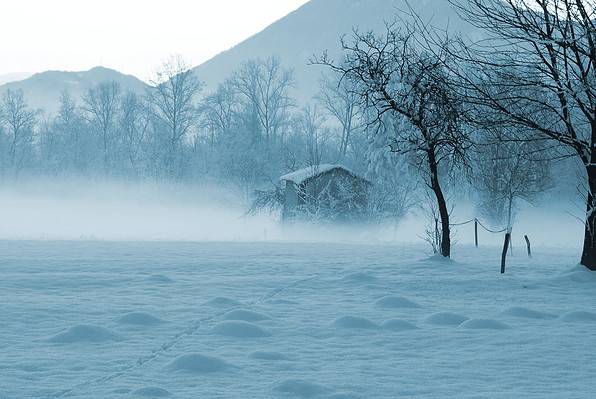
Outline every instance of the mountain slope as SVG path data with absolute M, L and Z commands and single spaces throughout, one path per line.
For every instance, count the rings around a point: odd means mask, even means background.
M 20 73 L 16 72 L 18 73 L 12 73 L 4 74 L 0 75 L 0 85 L 25 79 L 33 75 L 32 73 Z
M 96 67 L 88 71 L 76 72 L 52 71 L 48 71 L 36 74 L 24 80 L 8 83 L 0 86 L 0 94 L 8 89 L 13 90 L 23 90 L 26 100 L 31 107 L 41 109 L 49 113 L 55 113 L 59 106 L 59 99 L 62 91 L 68 90 L 73 97 L 79 102 L 87 90 L 102 82 L 109 81 L 114 81 L 120 84 L 122 91 L 131 91 L 142 94 L 147 86 L 144 82 L 131 75 L 125 75 L 117 71 L 102 67 Z
M 294 68 L 298 86 L 293 94 L 302 102 L 307 101 L 316 93 L 322 67 L 307 64 L 312 55 L 320 55 L 324 50 L 328 50 L 331 56 L 338 56 L 340 52 L 340 39 L 342 35 L 350 35 L 354 26 L 361 30 L 372 30 L 383 32 L 386 22 L 394 21 L 396 16 L 408 10 L 407 0 L 311 0 L 311 1 L 252 37 L 195 68 L 197 76 L 207 84 L 207 89 L 211 90 L 228 76 L 244 62 L 250 59 L 268 57 L 274 55 L 280 57 L 285 66 Z M 431 21 L 432 25 L 442 28 L 449 26 L 451 30 L 467 33 L 473 29 L 460 19 L 447 0 L 409 0 L 413 8 L 425 21 Z

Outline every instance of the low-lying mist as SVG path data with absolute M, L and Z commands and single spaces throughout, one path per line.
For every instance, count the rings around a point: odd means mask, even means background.
M 301 240 L 315 241 L 322 240 L 375 240 L 382 229 L 355 227 L 317 227 L 305 225 L 284 226 L 279 221 L 279 216 L 266 214 L 251 216 L 247 215 L 247 205 L 231 191 L 215 186 L 198 186 L 164 183 L 128 183 L 119 181 L 45 180 L 31 180 L 0 187 L 0 239 L 91 240 L 115 240 L 224 241 Z M 329 236 L 330 228 L 335 233 Z M 371 235 L 373 229 L 377 235 Z
M 89 180 L 51 180 L 45 179 L 0 185 L 0 239 L 51 240 L 203 241 L 266 241 L 379 242 L 422 243 L 428 221 L 421 212 L 413 212 L 398 223 L 375 223 L 347 226 L 300 223 L 282 224 L 277 214 L 246 215 L 247 205 L 231 191 L 217 186 L 198 186 L 164 183 L 130 183 L 121 181 Z M 538 207 L 524 206 L 519 210 L 513 233 L 514 245 L 523 246 L 523 235 L 529 235 L 534 246 L 550 246 L 581 247 L 583 225 L 574 215 L 581 216 L 578 207 L 570 203 L 548 203 Z M 454 228 L 454 240 L 456 244 L 473 244 L 473 223 Z M 457 205 L 451 218 L 454 223 L 469 220 L 477 215 L 472 205 Z M 479 228 L 480 245 L 502 245 L 502 234 L 493 234 Z

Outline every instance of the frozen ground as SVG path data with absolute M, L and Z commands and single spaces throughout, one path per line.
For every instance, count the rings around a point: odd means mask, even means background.
M 448 262 L 429 258 L 422 247 L 391 244 L 179 243 L 0 241 L 0 398 L 293 398 L 594 398 L 596 367 L 596 275 L 575 266 L 577 250 L 535 248 L 535 258 L 529 261 L 518 249 L 504 277 L 498 273 L 498 248 L 456 247 L 453 261 Z

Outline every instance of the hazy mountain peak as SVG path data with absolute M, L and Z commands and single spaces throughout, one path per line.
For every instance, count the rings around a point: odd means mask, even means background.
M 338 55 L 340 50 L 340 38 L 351 33 L 353 29 L 383 31 L 386 23 L 394 21 L 398 15 L 402 15 L 409 10 L 408 2 L 404 0 L 312 0 L 304 5 L 250 38 L 195 68 L 198 77 L 206 83 L 208 89 L 212 89 L 227 77 L 244 62 L 250 59 L 279 56 L 285 66 L 294 68 L 298 87 L 294 94 L 301 102 L 309 101 L 317 89 L 318 81 L 322 68 L 317 66 L 309 66 L 308 61 L 315 55 L 319 55 L 327 49 L 331 55 Z M 454 30 L 461 31 L 469 28 L 459 17 L 447 0 L 418 0 L 409 2 L 417 13 L 426 21 L 437 27 L 449 27 Z
M 131 75 L 126 75 L 112 69 L 101 66 L 97 66 L 86 71 L 63 71 L 53 70 L 37 73 L 23 80 L 7 83 L 0 86 L 0 93 L 7 89 L 16 90 L 23 90 L 26 99 L 31 107 L 42 109 L 49 113 L 53 113 L 59 108 L 59 98 L 63 90 L 68 90 L 75 99 L 80 99 L 88 89 L 102 82 L 109 81 L 114 81 L 120 84 L 123 91 L 131 91 L 139 93 L 143 93 L 147 85 L 137 78 Z
M 2 85 L 8 83 L 22 80 L 32 76 L 32 73 L 24 72 L 16 72 L 12 73 L 9 73 L 0 75 L 0 85 Z

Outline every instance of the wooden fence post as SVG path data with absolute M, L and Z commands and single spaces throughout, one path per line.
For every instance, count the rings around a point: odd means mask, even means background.
M 530 241 L 527 235 L 524 236 L 527 245 L 527 249 L 528 257 L 531 258 L 532 258 L 531 247 Z
M 504 246 L 503 248 L 501 260 L 501 274 L 505 274 L 506 259 L 507 251 L 509 246 L 510 240 L 510 236 L 511 236 L 509 232 L 507 232 L 505 236 Z
M 474 225 L 475 243 L 475 247 L 478 248 L 478 221 L 476 218 L 474 221 Z

